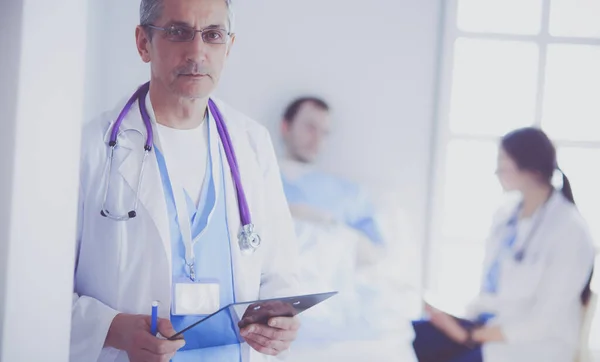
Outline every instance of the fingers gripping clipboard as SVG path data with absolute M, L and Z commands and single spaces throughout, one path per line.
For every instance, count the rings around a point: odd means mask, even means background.
M 240 333 L 240 329 L 251 324 L 267 324 L 268 320 L 274 317 L 293 317 L 334 296 L 337 292 L 324 293 L 295 296 L 229 304 L 216 312 L 192 323 L 167 339 L 172 340 L 186 338 L 186 347 L 197 349 L 244 343 L 244 340 Z M 194 337 L 188 339 L 187 335 Z

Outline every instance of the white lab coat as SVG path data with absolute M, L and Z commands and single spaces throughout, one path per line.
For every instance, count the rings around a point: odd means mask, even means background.
M 169 319 L 171 294 L 171 243 L 165 198 L 154 151 L 147 158 L 136 217 L 126 222 L 117 222 L 100 215 L 104 186 L 104 168 L 108 150 L 107 145 L 111 126 L 124 104 L 124 100 L 117 108 L 85 126 L 82 141 L 82 152 L 79 214 L 72 314 L 72 333 L 70 347 L 70 362 L 113 361 L 129 361 L 124 352 L 102 346 L 112 320 L 117 313 L 149 314 L 152 300 L 160 300 L 159 317 Z M 282 188 L 279 169 L 269 134 L 264 127 L 217 100 L 217 104 L 225 119 L 237 157 L 243 185 L 256 229 L 262 239 L 262 246 L 251 256 L 242 255 L 237 240 L 240 224 L 237 200 L 228 164 L 224 161 L 226 189 L 227 219 L 230 232 L 236 296 L 238 302 L 295 294 L 298 286 L 296 257 L 297 253 L 293 226 Z M 138 129 L 144 136 L 126 130 L 119 139 L 120 148 L 111 175 L 111 183 L 107 208 L 120 212 L 130 211 L 134 201 L 146 133 L 136 101 L 121 125 L 121 130 Z M 269 357 L 259 354 L 244 343 L 242 350 L 244 362 L 268 361 Z M 146 105 L 153 119 L 153 111 L 147 96 Z
M 531 237 L 522 262 L 515 261 L 513 254 L 505 256 L 502 262 L 498 295 L 480 295 L 468 309 L 471 318 L 482 312 L 494 312 L 497 317 L 489 323 L 500 326 L 507 341 L 502 343 L 488 343 L 483 346 L 484 362 L 530 362 L 534 361 L 555 362 L 573 362 L 578 344 L 582 308 L 580 295 L 589 278 L 594 258 L 594 247 L 587 225 L 578 211 L 558 190 L 549 199 L 546 211 L 538 211 L 532 218 L 532 225 L 536 217 L 541 216 L 539 226 Z M 516 205 L 512 204 L 498 212 L 486 249 L 486 256 L 483 270 L 487 272 L 505 240 L 506 223 L 515 211 Z M 516 251 L 527 237 L 527 232 L 517 237 Z

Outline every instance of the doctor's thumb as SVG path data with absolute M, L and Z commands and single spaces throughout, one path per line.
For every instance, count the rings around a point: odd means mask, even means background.
M 158 333 L 166 338 L 173 336 L 176 332 L 173 327 L 170 320 L 168 319 L 159 318 L 157 324 Z

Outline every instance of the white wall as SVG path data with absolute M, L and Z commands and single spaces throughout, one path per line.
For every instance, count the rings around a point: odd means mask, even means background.
M 15 121 L 17 109 L 17 96 L 16 91 L 19 79 L 18 75 L 20 56 L 20 48 L 22 13 L 22 4 L 19 0 L 0 4 L 0 49 L 6 50 L 0 54 L 0 80 L 0 115 L 2 130 L 0 134 L 0 153 L 6 157 L 0 157 L 0 200 L 4 201 L 0 205 L 0 352 L 3 348 L 3 326 L 6 296 L 7 272 L 7 265 L 9 258 L 9 243 L 11 219 L 10 210 L 10 202 L 13 186 L 12 174 L 14 167 L 14 162 L 15 132 Z
M 86 2 L 79 0 L 0 1 L 0 116 L 2 128 L 0 135 L 0 307 L 0 361 L 68 361 L 74 256 L 80 135 L 84 87 Z
M 398 204 L 405 206 L 410 216 L 419 241 L 423 239 L 425 222 L 437 55 L 441 0 L 372 0 L 366 1 L 330 0 L 236 0 L 235 4 L 237 17 L 237 40 L 218 93 L 230 103 L 266 125 L 273 131 L 274 140 L 278 139 L 278 121 L 286 103 L 299 94 L 313 93 L 325 97 L 333 106 L 336 127 L 322 165 L 333 172 L 350 177 L 376 190 L 386 189 L 399 194 Z M 148 69 L 139 59 L 134 44 L 134 28 L 138 21 L 138 0 L 96 0 L 94 12 L 103 18 L 92 25 L 90 44 L 94 46 L 95 57 L 89 61 L 86 114 L 90 117 L 101 110 L 109 108 L 134 87 L 148 79 Z

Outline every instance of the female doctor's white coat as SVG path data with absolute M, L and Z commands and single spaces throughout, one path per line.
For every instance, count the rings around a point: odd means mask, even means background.
M 529 222 L 519 222 L 518 232 L 514 250 L 520 250 L 537 217 L 541 221 L 530 237 L 522 262 L 515 261 L 514 253 L 505 254 L 502 260 L 497 295 L 481 294 L 471 306 L 469 314 L 472 318 L 483 312 L 493 312 L 497 317 L 488 323 L 501 326 L 506 342 L 498 343 L 488 343 L 483 346 L 483 362 L 573 362 L 576 354 L 580 329 L 582 307 L 580 295 L 590 276 L 594 258 L 594 246 L 586 224 L 576 208 L 559 191 L 555 191 L 546 205 L 546 210 L 539 209 Z M 506 224 L 517 208 L 514 204 L 498 212 L 486 250 L 486 259 L 483 270 L 486 272 L 502 248 L 506 235 Z
M 152 300 L 160 300 L 159 317 L 170 318 L 171 284 L 171 244 L 166 204 L 154 150 L 147 158 L 136 217 L 128 221 L 118 222 L 101 216 L 104 185 L 104 173 L 110 129 L 125 102 L 121 102 L 117 108 L 85 126 L 82 141 L 82 152 L 79 215 L 72 313 L 72 333 L 70 347 L 70 362 L 128 361 L 127 353 L 103 346 L 111 322 L 117 313 L 150 314 Z M 223 103 L 216 101 L 225 119 L 237 157 L 243 185 L 256 229 L 262 239 L 262 245 L 252 256 L 242 255 L 237 240 L 240 224 L 237 200 L 228 163 L 223 161 L 225 175 L 227 220 L 229 227 L 237 302 L 295 294 L 297 286 L 295 236 L 280 180 L 280 175 L 270 137 L 266 129 Z M 121 134 L 112 173 L 107 209 L 124 214 L 132 208 L 141 164 L 146 133 L 136 101 L 121 125 Z M 242 350 L 244 362 L 268 361 L 269 357 L 259 354 L 244 343 Z M 145 103 L 153 121 L 154 114 L 148 96 Z M 127 129 L 140 130 L 143 136 L 138 133 Z

